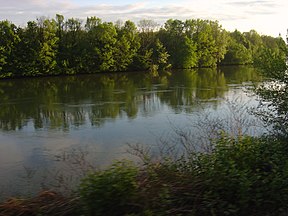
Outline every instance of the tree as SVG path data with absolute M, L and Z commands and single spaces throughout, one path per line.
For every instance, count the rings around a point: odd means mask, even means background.
M 152 68 L 157 69 L 158 69 L 161 71 L 163 71 L 168 69 L 172 66 L 168 63 L 168 60 L 169 56 L 170 56 L 166 50 L 166 49 L 159 39 L 157 39 L 154 46 L 153 50 L 152 59 Z
M 158 26 L 160 25 L 155 22 L 156 21 L 144 19 L 142 20 L 140 20 L 138 24 L 139 30 L 139 35 L 141 42 L 141 47 L 143 47 L 145 49 L 149 49 L 153 43 L 155 39 L 155 31 L 157 27 Z
M 191 20 L 186 20 L 185 25 L 185 33 L 189 39 L 193 41 L 196 46 L 197 60 L 197 66 L 202 67 L 212 67 L 218 65 L 225 55 L 227 51 L 228 39 L 228 35 L 226 31 L 222 29 L 221 25 L 219 25 L 217 21 L 202 20 L 198 19 L 193 19 Z
M 4 21 L 0 21 L 0 77 L 4 77 L 8 75 L 12 75 L 11 73 L 12 71 L 11 64 L 13 57 L 13 53 L 16 45 L 20 42 L 20 38 L 18 37 L 17 32 L 18 30 L 16 26 L 10 22 L 6 20 Z
M 195 24 L 196 31 L 193 35 L 193 40 L 197 46 L 197 50 L 198 64 L 199 67 L 205 67 L 216 66 L 217 60 L 215 56 L 214 56 L 217 52 L 215 40 L 213 37 L 212 29 L 210 24 L 208 20 L 202 20 L 198 19 L 194 22 Z
M 230 38 L 230 40 L 228 44 L 228 49 L 222 62 L 220 63 L 226 65 L 224 64 L 231 65 L 229 64 L 236 65 L 243 65 L 247 64 L 252 63 L 252 55 L 250 51 L 242 44 L 239 44 L 234 38 Z
M 255 89 L 256 94 L 260 97 L 260 102 L 259 109 L 255 113 L 268 125 L 273 127 L 276 134 L 288 138 L 288 75 L 287 71 L 288 67 L 286 62 L 287 58 L 282 53 L 276 52 L 268 48 L 263 51 L 258 59 L 257 63 L 258 67 L 262 69 L 262 71 L 266 78 L 266 81 L 261 85 Z
M 227 52 L 228 43 L 229 39 L 229 35 L 228 35 L 227 31 L 223 30 L 221 25 L 219 25 L 218 21 L 210 21 L 210 25 L 212 29 L 212 34 L 214 41 L 215 39 L 216 52 L 212 53 L 216 60 L 217 65 L 219 65 L 222 60 L 224 59 L 225 55 Z
M 85 63 L 89 66 L 88 71 L 115 71 L 115 61 L 114 56 L 117 39 L 117 32 L 115 26 L 110 22 L 104 22 L 102 23 L 101 19 L 95 17 L 91 17 L 87 19 L 85 26 L 87 33 L 87 49 Z
M 117 40 L 114 54 L 115 64 L 115 70 L 119 71 L 123 71 L 127 70 L 132 63 L 134 58 L 136 55 L 140 47 L 140 39 L 138 34 L 137 29 L 134 23 L 128 20 L 123 26 L 120 26 L 120 25 L 116 27 L 117 31 Z
M 228 64 L 233 64 L 240 65 L 249 64 L 253 63 L 253 59 L 251 45 L 250 43 L 242 33 L 237 30 L 233 31 L 235 32 L 230 33 L 230 36 L 228 41 L 227 52 L 224 57 L 223 61 L 220 63 L 225 65 Z
M 138 50 L 137 55 L 134 56 L 133 63 L 130 68 L 133 70 L 151 70 L 151 67 L 153 67 L 152 59 L 153 49 L 154 44 L 157 37 L 157 33 L 155 32 L 156 28 L 158 25 L 155 21 L 151 20 L 147 20 L 143 19 L 145 20 L 140 20 L 138 24 L 138 34 L 140 45 L 139 49 Z
M 13 70 L 13 74 L 17 76 L 36 75 L 40 75 L 40 68 L 39 53 L 41 49 L 41 43 L 39 37 L 39 29 L 36 22 L 34 21 L 29 21 L 24 29 L 20 29 L 18 32 L 19 38 L 20 36 L 20 41 L 15 48 L 15 54 L 12 62 L 14 67 Z
M 57 65 L 56 58 L 58 50 L 58 43 L 59 39 L 57 36 L 57 26 L 55 20 L 43 19 L 45 20 L 40 20 L 38 21 L 39 31 L 39 35 L 40 45 L 41 47 L 38 54 L 39 58 L 38 60 L 40 65 L 40 73 L 43 74 L 58 74 L 55 70 Z
M 124 22 L 118 21 L 114 24 L 110 22 L 104 22 L 98 17 L 88 17 L 84 26 L 81 20 L 72 18 L 65 20 L 63 15 L 57 14 L 55 19 L 39 18 L 35 21 L 29 21 L 25 28 L 17 27 L 8 21 L 0 21 L 0 77 L 15 76 L 29 76 L 65 74 L 88 73 L 102 71 L 153 70 L 157 69 L 164 70 L 170 67 L 177 68 L 212 67 L 222 64 L 251 64 L 259 61 L 266 52 L 267 48 L 277 55 L 286 56 L 287 46 L 281 37 L 274 38 L 269 36 L 260 35 L 254 30 L 243 33 L 236 30 L 230 33 L 226 32 L 217 21 L 194 19 L 183 21 L 176 19 L 168 19 L 161 29 L 154 20 L 140 20 L 137 28 L 133 22 L 129 21 Z
M 55 22 L 56 20 L 57 30 L 57 35 L 60 41 L 62 39 L 65 25 L 64 18 L 64 16 L 59 14 L 56 14 L 56 18 Z
M 80 73 L 84 70 L 84 66 L 85 64 L 83 63 L 86 50 L 85 47 L 85 34 L 82 28 L 82 22 L 78 19 L 71 18 L 67 20 L 66 20 L 64 24 L 64 31 L 62 37 L 58 39 L 60 39 L 59 43 L 58 62 L 59 67 L 62 69 L 63 73 L 67 74 L 71 74 Z
M 16 75 L 22 75 L 33 76 L 44 75 L 57 74 L 56 66 L 57 66 L 56 58 L 58 50 L 58 45 L 57 28 L 55 20 L 51 20 L 43 18 L 39 18 L 36 23 L 35 21 L 27 23 L 27 27 L 18 31 L 18 34 L 20 38 L 20 41 L 15 48 L 13 59 L 11 62 L 13 66 L 13 73 Z
M 169 62 L 173 67 L 178 68 L 191 68 L 197 66 L 198 57 L 196 51 L 197 45 L 190 37 L 185 34 L 185 25 L 183 21 L 170 19 L 165 23 L 164 29 L 161 29 L 159 33 L 159 38 L 166 48 L 170 56 L 169 58 Z
M 251 54 L 253 59 L 255 59 L 259 52 L 265 45 L 263 42 L 262 38 L 255 30 L 251 30 L 248 32 L 244 32 L 243 35 L 245 38 L 246 39 L 242 38 L 241 41 L 242 43 L 246 48 L 251 50 Z M 244 44 L 250 44 L 248 46 Z M 237 34 L 239 33 L 238 31 Z M 247 42 L 248 40 L 248 43 Z

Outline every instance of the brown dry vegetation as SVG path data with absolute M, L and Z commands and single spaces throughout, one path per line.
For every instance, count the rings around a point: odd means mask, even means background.
M 0 205 L 0 216 L 40 216 L 38 215 L 45 216 L 66 216 L 75 215 L 77 207 L 77 203 L 78 199 L 77 197 L 65 197 L 60 194 L 56 192 L 50 191 L 43 191 L 36 196 L 28 199 L 10 198 L 2 203 Z

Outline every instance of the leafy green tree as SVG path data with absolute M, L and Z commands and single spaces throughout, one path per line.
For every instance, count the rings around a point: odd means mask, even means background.
M 0 54 L 1 52 L 0 57 L 0 71 L 2 71 L 3 67 L 6 63 L 5 49 L 2 45 L 0 48 Z
M 241 31 L 235 30 L 234 32 L 230 33 L 230 36 L 235 39 L 236 42 L 237 40 L 237 43 L 242 44 L 244 46 L 245 46 L 246 49 L 250 49 L 251 48 L 251 44 L 249 40 L 245 37 L 245 34 L 240 32 Z
M 252 54 L 251 45 L 250 43 L 242 33 L 237 30 L 233 31 L 235 32 L 230 33 L 230 38 L 228 44 L 227 52 L 221 64 L 236 64 L 241 65 L 253 63 L 253 59 Z
M 20 39 L 18 35 L 17 34 L 18 29 L 17 28 L 14 24 L 6 20 L 4 21 L 0 21 L 0 77 L 10 76 L 12 71 L 10 70 L 12 70 L 11 65 L 12 67 L 13 52 L 15 48 L 15 46 L 19 43 Z
M 64 16 L 59 14 L 56 14 L 56 18 L 55 22 L 56 20 L 57 30 L 57 35 L 60 40 L 61 40 L 63 35 L 65 24 L 64 20 Z
M 229 39 L 229 37 L 228 32 L 223 29 L 221 25 L 219 25 L 218 21 L 210 21 L 210 25 L 212 29 L 212 34 L 214 41 L 215 39 L 216 52 L 212 53 L 216 60 L 217 65 L 221 64 L 219 63 L 224 59 L 226 52 L 227 54 L 227 50 Z
M 152 45 L 155 40 L 156 35 L 155 32 L 158 25 L 155 21 L 146 19 L 142 19 L 144 20 L 140 20 L 138 24 L 139 30 L 139 35 L 141 42 L 141 48 L 142 46 L 144 50 L 148 50 Z
M 59 39 L 58 45 L 57 60 L 57 64 L 59 68 L 60 66 L 64 59 L 63 56 L 64 58 L 64 39 L 63 41 L 64 33 L 65 23 L 64 16 L 59 14 L 56 14 L 55 23 L 56 21 L 57 30 L 56 34 Z
M 117 38 L 116 47 L 114 55 L 115 63 L 115 70 L 119 71 L 123 71 L 127 70 L 132 63 L 133 59 L 136 55 L 140 47 L 140 39 L 137 30 L 137 28 L 134 23 L 130 21 L 126 21 L 124 25 L 124 26 L 116 28 L 117 30 Z
M 78 19 L 71 18 L 67 20 L 66 20 L 64 24 L 64 31 L 59 43 L 58 64 L 64 73 L 68 74 L 81 73 L 83 69 L 84 71 L 84 66 L 85 64 L 83 63 L 86 50 L 85 47 L 85 35 L 83 30 L 82 29 L 82 22 Z
M 89 65 L 89 71 L 111 71 L 115 70 L 115 61 L 114 56 L 117 39 L 117 32 L 115 26 L 111 23 L 106 22 L 102 23 L 101 19 L 95 17 L 87 18 L 85 26 L 87 33 L 87 39 L 86 44 L 87 42 L 86 64 Z
M 132 70 L 148 70 L 152 68 L 150 67 L 153 67 L 152 59 L 153 49 L 154 44 L 157 37 L 157 33 L 155 32 L 156 28 L 158 25 L 155 21 L 151 20 L 147 20 L 143 19 L 145 20 L 140 20 L 138 24 L 138 36 L 139 38 L 140 46 L 138 50 L 137 55 L 134 56 L 133 63 L 130 68 Z
M 236 39 L 231 38 L 230 43 L 229 41 L 228 49 L 223 61 L 222 60 L 221 64 L 225 64 L 230 65 L 228 64 L 237 65 L 242 65 L 251 63 L 252 59 L 252 56 L 250 51 L 242 44 L 237 43 L 235 40 Z
M 196 19 L 196 31 L 193 35 L 193 41 L 195 42 L 197 46 L 198 66 L 200 67 L 215 66 L 217 62 L 217 59 L 212 55 L 217 52 L 214 37 L 213 39 L 212 29 L 210 25 L 208 20 L 202 20 L 198 19 L 197 21 Z
M 266 78 L 266 81 L 255 89 L 256 94 L 260 97 L 260 103 L 259 107 L 255 112 L 258 116 L 262 118 L 266 124 L 273 127 L 276 134 L 283 136 L 286 138 L 288 137 L 288 76 L 287 72 L 288 68 L 287 63 L 287 57 L 281 53 L 274 51 L 270 49 L 265 49 L 257 60 L 256 65 L 262 69 L 262 71 Z
M 164 46 L 158 38 L 155 43 L 155 45 L 153 49 L 152 60 L 152 64 L 155 66 L 161 71 L 169 69 L 171 66 L 168 62 L 169 55 Z
M 81 20 L 72 18 L 65 20 L 63 15 L 57 14 L 55 19 L 39 18 L 35 21 L 28 22 L 26 27 L 22 28 L 16 26 L 8 21 L 0 21 L 0 77 L 15 76 L 29 76 L 65 74 L 88 73 L 100 71 L 154 70 L 158 69 L 164 70 L 170 67 L 179 68 L 212 67 L 222 64 L 251 64 L 260 60 L 265 53 L 267 48 L 273 52 L 285 57 L 287 53 L 287 47 L 283 39 L 258 34 L 255 30 L 243 33 L 236 31 L 227 33 L 217 21 L 194 19 L 183 21 L 175 19 L 168 19 L 162 29 L 158 30 L 158 24 L 152 20 L 140 20 L 137 28 L 133 22 L 127 21 L 123 23 L 119 21 L 115 24 L 103 21 L 96 17 L 88 17 L 84 27 Z
M 263 48 L 268 49 L 266 48 L 273 50 L 275 52 L 280 54 L 281 55 L 286 55 L 287 53 L 287 47 L 284 40 L 280 37 L 276 38 L 270 36 L 264 35 L 261 38 L 263 42 Z
M 13 70 L 14 75 L 18 76 L 35 75 L 39 75 L 40 73 L 40 66 L 39 55 L 38 55 L 41 49 L 41 43 L 39 39 L 39 29 L 36 22 L 34 21 L 29 21 L 24 29 L 20 29 L 18 33 L 19 36 L 21 40 L 20 41 L 15 48 L 15 53 L 13 61 L 12 61 L 14 66 Z
M 58 50 L 58 43 L 59 39 L 57 36 L 57 26 L 55 20 L 43 19 L 45 20 L 38 20 L 39 32 L 39 38 L 41 47 L 38 54 L 38 60 L 40 64 L 40 73 L 43 74 L 58 74 L 55 70 L 57 65 L 56 58 Z
M 26 75 L 31 76 L 44 75 L 57 74 L 56 67 L 57 65 L 56 58 L 58 50 L 58 38 L 56 34 L 57 29 L 55 20 L 51 20 L 42 18 L 38 18 L 38 23 L 34 22 L 28 22 L 26 28 L 18 31 L 18 34 L 21 40 L 20 41 L 15 48 L 15 53 L 12 61 L 13 65 L 13 70 L 15 75 Z
M 263 41 L 260 35 L 254 30 L 250 30 L 249 32 L 244 32 L 243 35 L 246 39 L 247 40 L 243 39 L 241 40 L 245 41 L 243 45 L 251 50 L 251 53 L 254 60 L 255 55 L 256 57 L 257 55 L 262 47 L 263 47 Z M 245 44 L 247 44 L 246 40 L 250 41 L 249 42 L 249 46 L 245 46 Z
M 189 34 L 192 38 L 194 42 L 197 46 L 198 66 L 201 67 L 211 67 L 215 66 L 220 63 L 227 51 L 228 38 L 227 34 L 218 23 L 217 21 L 202 20 L 198 19 L 196 20 L 186 21 L 186 25 L 190 24 L 194 24 L 194 28 L 189 27 Z M 191 29 L 193 29 L 192 33 L 191 35 Z
M 170 56 L 169 59 L 169 63 L 171 63 L 173 67 L 178 68 L 191 68 L 196 66 L 197 64 L 198 58 L 196 52 L 196 48 L 197 44 L 194 43 L 192 39 L 187 36 L 184 31 L 185 24 L 182 21 L 169 19 L 165 24 L 164 29 L 161 29 L 159 33 L 160 35 L 160 39 L 163 43 L 167 50 Z
M 151 69 L 152 63 L 152 59 L 153 49 L 151 48 L 147 49 L 143 49 L 141 46 L 137 53 L 138 54 L 134 56 L 133 61 L 133 62 L 130 67 L 131 70 L 139 70 L 137 71 L 143 70 L 147 70 Z

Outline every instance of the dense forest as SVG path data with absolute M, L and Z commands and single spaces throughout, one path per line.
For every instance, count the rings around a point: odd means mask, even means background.
M 183 21 L 175 19 L 168 19 L 162 27 L 152 20 L 141 20 L 137 25 L 131 21 L 105 22 L 96 17 L 88 17 L 85 23 L 79 19 L 71 18 L 65 20 L 63 16 L 57 14 L 55 19 L 39 18 L 35 21 L 29 21 L 25 27 L 19 27 L 8 21 L 0 21 L 0 77 L 31 76 L 67 74 L 90 73 L 109 71 L 164 70 L 171 68 L 214 67 L 218 65 L 245 64 L 251 64 L 258 58 L 265 49 L 270 49 L 274 52 L 286 54 L 287 48 L 284 40 L 280 37 L 275 38 L 259 34 L 254 30 L 242 33 L 237 30 L 228 33 L 217 21 L 194 19 Z

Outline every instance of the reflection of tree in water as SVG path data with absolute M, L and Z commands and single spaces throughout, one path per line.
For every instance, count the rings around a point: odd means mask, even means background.
M 261 81 L 261 78 L 260 73 L 257 72 L 257 68 L 250 67 L 246 66 L 230 66 L 228 67 L 222 67 L 221 70 L 223 72 L 228 83 L 239 84 L 243 83 L 244 82 L 252 81 L 257 82 Z
M 221 98 L 228 89 L 225 79 L 224 74 L 221 72 L 211 68 L 204 68 L 206 69 L 190 70 L 186 70 L 182 71 L 180 77 L 177 72 L 173 74 L 170 85 L 173 91 L 169 96 L 160 96 L 162 101 L 164 101 L 168 104 L 177 112 L 183 112 L 191 113 L 197 101 L 209 101 L 210 99 L 214 99 Z M 215 99 L 215 103 L 218 101 Z
M 217 98 L 221 98 L 228 89 L 226 81 L 226 75 L 230 79 L 235 79 L 243 81 L 253 78 L 253 71 L 242 70 L 238 71 L 239 75 L 225 71 L 225 77 L 224 73 L 215 69 L 202 69 L 200 70 L 192 70 L 176 71 L 172 73 L 151 74 L 135 73 L 107 74 L 60 77 L 51 77 L 30 79 L 4 80 L 0 82 L 0 128 L 3 130 L 20 130 L 25 126 L 32 122 L 35 129 L 47 128 L 52 129 L 68 130 L 72 127 L 79 127 L 86 124 L 93 126 L 100 126 L 108 120 L 113 120 L 126 116 L 129 118 L 136 118 L 139 113 L 142 115 L 150 115 L 157 111 L 161 111 L 161 107 L 165 104 L 170 107 L 176 112 L 192 112 L 196 100 L 203 100 L 205 101 Z

